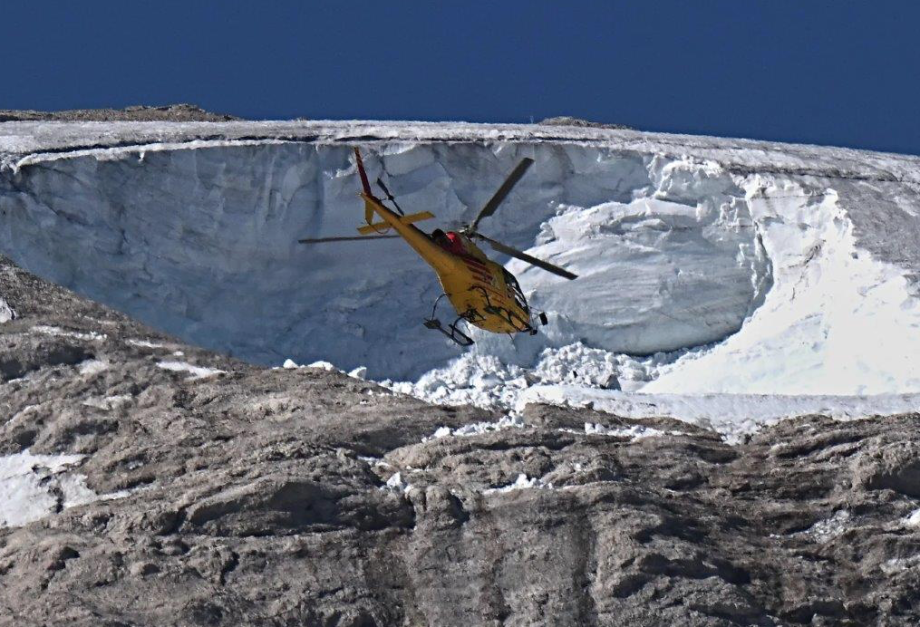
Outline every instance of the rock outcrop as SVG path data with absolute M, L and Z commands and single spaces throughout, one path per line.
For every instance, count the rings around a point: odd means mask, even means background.
M 629 420 L 593 411 L 533 405 L 513 420 L 470 408 L 434 407 L 342 373 L 321 368 L 262 369 L 190 347 L 1 262 L 0 295 L 17 315 L 0 326 L 0 451 L 83 455 L 76 472 L 100 499 L 71 507 L 61 503 L 30 524 L 0 530 L 0 625 L 556 625 L 910 625 L 920 620 L 920 529 L 917 436 L 920 414 L 839 423 L 819 416 L 784 422 L 732 447 L 710 432 L 668 419 Z
M 84 109 L 57 111 L 12 110 L 0 110 L 0 122 L 15 121 L 67 121 L 90 122 L 133 121 L 159 121 L 194 122 L 206 121 L 211 122 L 240 120 L 241 118 L 227 114 L 209 112 L 196 105 L 182 103 L 162 106 L 131 106 L 121 109 L 104 108 L 100 109 Z

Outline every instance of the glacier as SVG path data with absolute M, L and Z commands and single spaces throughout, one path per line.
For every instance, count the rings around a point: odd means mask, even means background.
M 857 407 L 871 414 L 866 398 L 878 397 L 880 412 L 920 408 L 920 303 L 917 286 L 920 255 L 920 157 L 821 147 L 580 127 L 415 122 L 299 121 L 294 122 L 146 123 L 7 122 L 0 125 L 0 251 L 26 269 L 201 346 L 264 365 L 327 361 L 346 371 L 367 367 L 367 377 L 436 402 L 477 404 L 514 410 L 525 398 L 586 403 L 642 413 L 645 399 L 697 399 L 659 404 L 676 416 L 702 421 L 732 430 L 699 406 L 716 395 L 821 398 L 821 407 Z M 440 291 L 435 275 L 399 240 L 303 246 L 297 238 L 353 234 L 362 216 L 351 146 L 361 146 L 372 181 L 380 175 L 405 209 L 434 212 L 429 228 L 454 229 L 468 222 L 522 156 L 536 161 L 496 215 L 482 223 L 482 232 L 581 275 L 571 283 L 520 262 L 499 257 L 518 278 L 534 308 L 548 311 L 550 322 L 537 337 L 490 336 L 474 330 L 475 346 L 465 353 L 420 325 Z M 709 405 L 752 414 L 753 425 L 815 407 L 807 402 L 727 403 Z

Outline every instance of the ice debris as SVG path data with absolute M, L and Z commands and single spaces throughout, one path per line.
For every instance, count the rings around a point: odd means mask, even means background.
M 406 494 L 413 490 L 414 486 L 403 480 L 402 473 L 400 472 L 396 472 L 388 479 L 383 489 L 402 492 L 402 493 Z
M 431 436 L 422 440 L 425 441 L 452 436 L 467 437 L 512 428 L 523 428 L 527 426 L 521 417 L 517 416 L 504 416 L 500 420 L 493 422 L 482 422 L 465 425 L 455 429 L 446 426 L 438 428 Z

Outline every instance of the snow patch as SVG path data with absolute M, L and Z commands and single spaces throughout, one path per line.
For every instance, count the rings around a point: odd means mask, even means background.
M 8 304 L 4 299 L 0 298 L 0 324 L 8 322 L 16 317 L 16 315 L 14 311 Z
M 114 409 L 131 401 L 134 398 L 128 394 L 118 395 L 100 397 L 91 397 L 83 401 L 83 405 L 107 411 Z
M 400 472 L 396 472 L 388 479 L 383 489 L 400 492 L 406 494 L 413 490 L 414 486 L 403 480 L 402 473 Z
M 736 443 L 745 436 L 784 419 L 810 415 L 822 415 L 841 420 L 853 420 L 878 415 L 884 416 L 915 412 L 920 408 L 920 394 L 899 394 L 872 396 L 799 396 L 740 394 L 656 394 L 632 393 L 582 388 L 577 386 L 556 385 L 552 386 L 534 386 L 522 392 L 517 398 L 515 410 L 521 412 L 527 403 L 543 403 L 575 407 L 588 407 L 623 417 L 638 418 L 670 417 L 703 427 L 723 434 L 729 443 Z
M 91 376 L 102 372 L 108 369 L 110 365 L 108 361 L 104 359 L 87 359 L 77 365 L 79 374 Z
M 30 328 L 33 331 L 47 335 L 71 338 L 86 341 L 102 341 L 108 338 L 106 334 L 95 332 L 84 332 L 65 330 L 55 326 L 41 325 L 36 325 Z
M 595 435 L 621 437 L 626 437 L 633 441 L 647 438 L 663 436 L 667 434 L 674 435 L 684 435 L 680 432 L 673 431 L 667 432 L 641 425 L 634 425 L 626 427 L 609 427 L 596 423 L 586 422 L 584 426 L 584 433 L 587 435 Z
M 850 525 L 851 516 L 849 511 L 845 510 L 839 510 L 832 517 L 818 522 L 808 529 L 799 533 L 810 535 L 819 543 L 827 543 L 845 532 Z
M 354 369 L 348 372 L 348 376 L 354 378 L 362 380 L 366 380 L 367 376 L 367 368 L 363 366 Z
M 21 526 L 50 515 L 60 508 L 68 508 L 101 500 L 108 500 L 126 497 L 130 492 L 122 491 L 100 496 L 87 487 L 85 476 L 70 472 L 70 468 L 84 460 L 84 455 L 37 455 L 26 450 L 21 453 L 0 457 L 0 527 Z
M 129 339 L 125 342 L 136 347 L 155 349 L 162 349 L 167 347 L 164 344 L 150 341 L 149 340 L 133 339 Z
M 193 365 L 186 362 L 172 361 L 157 362 L 157 366 L 162 369 L 174 372 L 186 372 L 192 374 L 185 380 L 197 380 L 221 374 L 225 374 L 225 371 L 214 368 L 202 367 Z
M 483 422 L 466 425 L 453 429 L 446 427 L 440 427 L 429 437 L 422 439 L 425 441 L 447 437 L 467 437 L 514 428 L 519 429 L 523 428 L 527 426 L 519 416 L 506 416 L 495 422 Z
M 893 575 L 915 567 L 920 563 L 920 554 L 905 558 L 894 558 L 887 560 L 879 566 L 880 570 L 887 575 Z
M 920 508 L 918 508 L 909 515 L 902 520 L 902 525 L 910 527 L 920 527 Z
M 539 478 L 530 478 L 525 474 L 521 472 L 513 483 L 503 486 L 483 490 L 483 495 L 507 493 L 513 491 L 527 489 L 553 489 L 552 483 L 545 483 Z

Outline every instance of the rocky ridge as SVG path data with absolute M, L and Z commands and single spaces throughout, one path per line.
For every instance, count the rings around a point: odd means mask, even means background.
M 515 420 L 469 408 L 434 407 L 342 373 L 321 368 L 262 369 L 190 347 L 28 274 L 4 259 L 0 265 L 0 294 L 13 315 L 0 326 L 0 449 L 4 453 L 67 453 L 85 456 L 75 469 L 95 493 L 114 497 L 74 507 L 60 505 L 29 525 L 0 529 L 0 625 L 430 625 L 866 625 L 909 625 L 920 619 L 920 487 L 919 414 L 841 423 L 817 416 L 782 423 L 732 447 L 715 434 L 669 419 L 629 420 L 589 410 L 532 405 Z M 167 369 L 163 363 L 191 364 L 200 370 Z
M 0 110 L 0 122 L 19 121 L 59 121 L 92 122 L 133 121 L 217 122 L 238 120 L 242 119 L 232 115 L 209 112 L 196 105 L 184 103 L 160 106 L 131 106 L 121 109 L 104 108 L 55 111 L 13 110 Z

